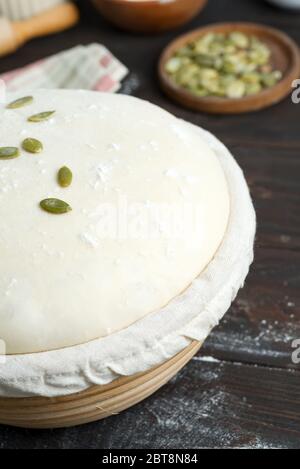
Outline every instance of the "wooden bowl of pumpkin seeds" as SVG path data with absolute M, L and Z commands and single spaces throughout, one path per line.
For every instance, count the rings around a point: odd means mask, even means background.
M 274 104 L 286 97 L 292 90 L 292 82 L 300 76 L 300 56 L 297 44 L 284 33 L 273 28 L 258 24 L 246 23 L 220 23 L 204 27 L 184 35 L 172 42 L 163 52 L 159 62 L 159 77 L 162 88 L 169 97 L 185 107 L 195 110 L 212 113 L 223 114 L 243 113 L 258 110 Z

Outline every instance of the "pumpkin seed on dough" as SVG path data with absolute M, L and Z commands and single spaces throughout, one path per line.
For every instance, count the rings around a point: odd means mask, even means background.
M 20 98 L 10 103 L 6 106 L 8 110 L 9 109 L 17 109 L 28 105 L 32 103 L 34 99 L 32 96 L 25 96 L 27 97 Z
M 49 199 L 45 199 L 40 202 L 40 207 L 45 211 L 49 213 L 58 215 L 67 213 L 71 211 L 72 209 L 69 204 L 59 199 L 53 198 L 47 198 Z
M 18 148 L 16 147 L 0 147 L 0 160 L 7 160 L 16 158 L 20 156 L 20 152 Z
M 57 111 L 49 111 L 45 112 L 41 112 L 41 113 L 30 116 L 28 119 L 29 122 L 33 122 L 36 123 L 45 121 L 51 118 L 51 116 Z
M 40 153 L 43 149 L 43 145 L 39 140 L 32 138 L 26 138 L 22 143 L 22 148 L 26 151 L 33 154 Z
M 69 168 L 65 166 L 60 169 L 58 173 L 58 182 L 61 187 L 65 188 L 70 186 L 72 182 L 73 178 L 73 176 L 72 172 Z

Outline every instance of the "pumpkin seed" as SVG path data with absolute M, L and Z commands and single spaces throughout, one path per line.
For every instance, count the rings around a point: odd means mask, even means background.
M 262 89 L 262 85 L 259 83 L 248 83 L 250 84 L 246 84 L 246 95 L 253 95 L 259 93 Z
M 246 90 L 246 86 L 244 82 L 240 80 L 236 80 L 233 82 L 227 87 L 226 92 L 227 97 L 235 99 L 240 98 L 244 96 Z
M 72 182 L 73 176 L 72 171 L 67 167 L 63 167 L 59 170 L 58 175 L 58 182 L 61 187 L 65 188 L 70 186 Z
M 5 160 L 12 159 L 16 158 L 20 156 L 20 152 L 18 148 L 16 147 L 0 147 L 0 160 Z
M 172 57 L 166 64 L 166 69 L 168 73 L 174 73 L 179 70 L 180 66 L 181 66 L 181 62 L 180 58 L 176 57 Z
M 23 107 L 32 103 L 34 98 L 31 96 L 25 96 L 27 97 L 20 98 L 12 102 L 7 105 L 7 109 L 15 109 Z
M 22 148 L 26 151 L 33 154 L 40 153 L 43 149 L 43 145 L 39 140 L 32 138 L 26 138 L 22 143 Z
M 201 66 L 206 67 L 213 67 L 215 63 L 215 58 L 209 55 L 203 54 L 198 54 L 195 58 L 196 63 Z
M 183 47 L 177 50 L 175 54 L 177 57 L 184 58 L 191 58 L 195 55 L 194 52 L 193 48 L 191 45 L 187 45 L 189 46 Z
M 30 116 L 28 119 L 29 122 L 33 122 L 36 123 L 48 120 L 56 111 L 49 111 L 45 112 L 42 112 L 38 114 Z
M 195 95 L 199 97 L 207 97 L 209 95 L 209 91 L 201 87 L 197 87 L 196 89 L 192 90 Z
M 274 72 L 273 72 L 265 74 L 262 75 L 262 83 L 267 87 L 271 87 L 275 85 L 280 79 L 282 75 L 281 76 L 281 72 L 276 71 Z
M 249 45 L 249 39 L 244 33 L 238 32 L 231 32 L 233 33 L 229 34 L 229 38 L 232 42 L 232 43 L 238 47 L 243 49 L 248 47 Z
M 256 94 L 264 89 L 274 85 L 281 79 L 281 72 L 273 68 L 271 60 L 271 51 L 268 46 L 255 36 L 248 35 L 239 31 L 234 31 L 228 34 L 222 33 L 209 33 L 182 46 L 170 57 L 165 66 L 165 70 L 173 81 L 179 86 L 186 89 L 193 94 L 200 97 L 213 96 L 235 98 Z
M 56 214 L 58 215 L 67 213 L 71 211 L 72 209 L 69 204 L 61 200 L 54 198 L 47 198 L 49 199 L 45 199 L 40 202 L 40 207 L 45 211 L 52 214 Z
M 255 72 L 247 73 L 246 72 L 243 76 L 243 81 L 247 84 L 257 84 L 259 83 L 261 79 L 261 75 L 259 73 Z

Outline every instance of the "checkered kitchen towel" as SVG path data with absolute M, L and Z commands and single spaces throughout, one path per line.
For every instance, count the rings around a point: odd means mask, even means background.
M 4 80 L 6 85 L 7 91 L 13 91 L 39 88 L 50 89 L 56 88 L 75 89 L 82 89 L 111 92 L 117 92 L 121 86 L 121 81 L 128 74 L 128 69 L 106 49 L 103 45 L 97 44 L 92 44 L 87 46 L 77 46 L 69 50 L 62 52 L 19 69 L 1 75 L 0 79 Z

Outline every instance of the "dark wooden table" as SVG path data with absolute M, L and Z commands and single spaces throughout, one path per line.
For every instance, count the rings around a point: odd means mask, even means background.
M 48 431 L 31 431 L 0 427 L 0 448 L 150 448 L 161 449 L 214 447 L 219 448 L 300 448 L 300 365 L 292 362 L 292 341 L 300 336 L 300 105 L 292 104 L 290 98 L 276 106 L 258 113 L 240 116 L 220 117 L 198 114 L 181 109 L 162 95 L 157 84 L 156 75 L 157 60 L 162 49 L 171 39 L 182 32 L 214 21 L 239 20 L 258 21 L 281 29 L 290 34 L 300 45 L 300 15 L 275 9 L 261 0 L 209 0 L 209 5 L 198 18 L 181 30 L 154 37 L 140 37 L 116 30 L 98 17 L 87 0 L 82 0 L 82 21 L 79 27 L 62 34 L 34 41 L 15 54 L 0 61 L 0 73 L 9 70 L 80 43 L 101 42 L 129 67 L 131 74 L 124 83 L 123 92 L 147 99 L 183 118 L 209 129 L 227 144 L 244 170 L 251 189 L 258 217 L 258 233 L 256 245 L 256 260 L 246 284 L 222 323 L 210 336 L 201 352 L 171 382 L 149 399 L 122 414 L 100 422 L 76 428 Z

